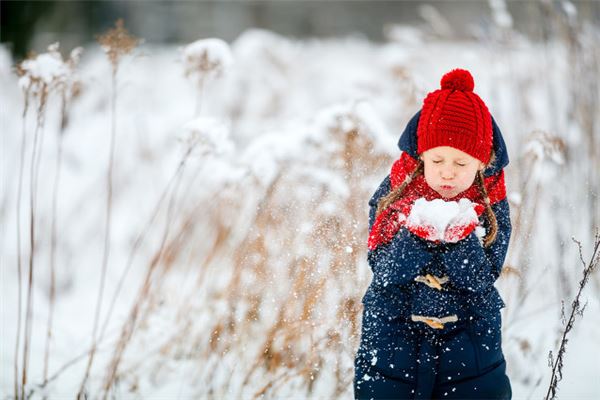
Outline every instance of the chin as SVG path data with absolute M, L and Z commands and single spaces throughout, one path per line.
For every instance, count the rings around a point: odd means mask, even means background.
M 459 194 L 450 194 L 440 193 L 441 196 L 446 199 L 452 199 L 458 195 Z

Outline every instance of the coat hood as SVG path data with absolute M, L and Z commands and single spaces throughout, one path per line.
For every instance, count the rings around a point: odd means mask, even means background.
M 492 118 L 493 140 L 492 148 L 493 147 L 495 154 L 495 161 L 484 170 L 484 176 L 492 176 L 502 171 L 509 163 L 509 159 L 507 149 L 502 134 L 493 117 Z M 419 110 L 411 119 L 407 125 L 398 142 L 398 146 L 401 151 L 405 152 L 415 159 L 418 159 L 417 146 L 417 129 L 421 111 Z

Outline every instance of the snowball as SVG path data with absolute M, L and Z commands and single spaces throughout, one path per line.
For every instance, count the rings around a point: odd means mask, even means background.
M 423 226 L 433 226 L 439 237 L 431 239 L 434 240 L 443 240 L 443 234 L 450 223 L 455 224 L 466 225 L 479 220 L 474 208 L 475 204 L 468 199 L 463 198 L 458 201 L 445 201 L 441 199 L 436 199 L 429 201 L 423 198 L 416 200 L 407 219 L 407 224 L 414 227 Z

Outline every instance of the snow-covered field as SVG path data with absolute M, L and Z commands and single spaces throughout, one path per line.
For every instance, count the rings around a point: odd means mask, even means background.
M 182 48 L 142 45 L 121 60 L 117 76 L 115 152 L 109 250 L 99 332 L 103 331 L 86 388 L 93 397 L 101 397 L 121 339 L 128 336 L 109 394 L 119 398 L 251 398 L 255 396 L 302 398 L 352 398 L 352 362 L 360 334 L 361 299 L 371 277 L 366 260 L 368 199 L 399 154 L 395 141 L 428 92 L 437 88 L 442 74 L 456 67 L 470 69 L 475 79 L 475 90 L 489 106 L 504 135 L 511 159 L 506 178 L 514 227 L 507 267 L 496 284 L 507 305 L 503 312 L 503 345 L 515 400 L 544 397 L 549 383 L 548 351 L 556 353 L 561 332 L 561 300 L 567 312 L 583 270 L 572 236 L 581 241 L 586 259 L 590 254 L 594 222 L 600 222 L 597 195 L 600 184 L 599 33 L 590 29 L 581 34 L 578 50 L 559 36 L 544 44 L 533 44 L 515 35 L 506 41 L 454 42 L 422 40 L 417 33 L 380 45 L 356 37 L 295 41 L 264 30 L 248 30 L 231 44 L 231 64 L 200 87 L 193 76 L 187 76 Z M 51 92 L 40 136 L 39 176 L 35 196 L 36 249 L 33 260 L 33 306 L 27 392 L 35 398 L 73 398 L 79 389 L 88 359 L 103 263 L 111 121 L 111 66 L 100 47 L 87 44 L 75 73 L 78 91 L 67 106 L 68 119 L 62 134 L 62 154 L 57 193 L 55 253 L 52 244 L 53 200 L 60 133 L 60 98 Z M 0 397 L 13 398 L 19 296 L 17 214 L 20 209 L 21 299 L 21 333 L 18 367 L 23 365 L 23 332 L 30 253 L 30 167 L 38 104 L 33 99 L 23 120 L 24 97 L 7 50 L 0 50 L 2 158 L 1 227 L 2 279 Z M 564 399 L 600 399 L 600 279 L 597 270 L 584 292 L 585 314 L 577 320 L 568 345 L 558 395 Z M 43 387 L 52 257 L 55 261 L 56 294 L 48 370 L 49 383 Z M 23 133 L 26 145 L 21 206 L 16 208 Z

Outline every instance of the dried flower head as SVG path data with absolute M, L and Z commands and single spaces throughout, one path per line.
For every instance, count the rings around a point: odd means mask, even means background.
M 74 69 L 79 61 L 82 50 L 81 46 L 72 50 L 69 59 L 63 60 L 62 56 L 59 50 L 59 43 L 57 42 L 50 45 L 47 52 L 37 55 L 33 53 L 26 59 L 16 66 L 16 73 L 20 77 L 19 84 L 22 89 L 34 93 L 40 93 L 60 86 L 64 87 L 71 79 Z
M 139 43 L 139 39 L 129 34 L 129 33 L 124 27 L 124 23 L 122 19 L 118 19 L 115 23 L 115 27 L 103 34 L 98 36 L 97 39 L 102 48 L 107 54 L 110 61 L 114 69 L 116 69 L 121 57 L 130 53 Z
M 227 68 L 232 64 L 232 55 L 229 45 L 221 39 L 213 38 L 209 38 L 196 41 L 188 45 L 183 49 L 183 53 L 185 69 L 185 75 L 194 79 L 198 77 L 203 78 L 210 75 L 218 76 Z

